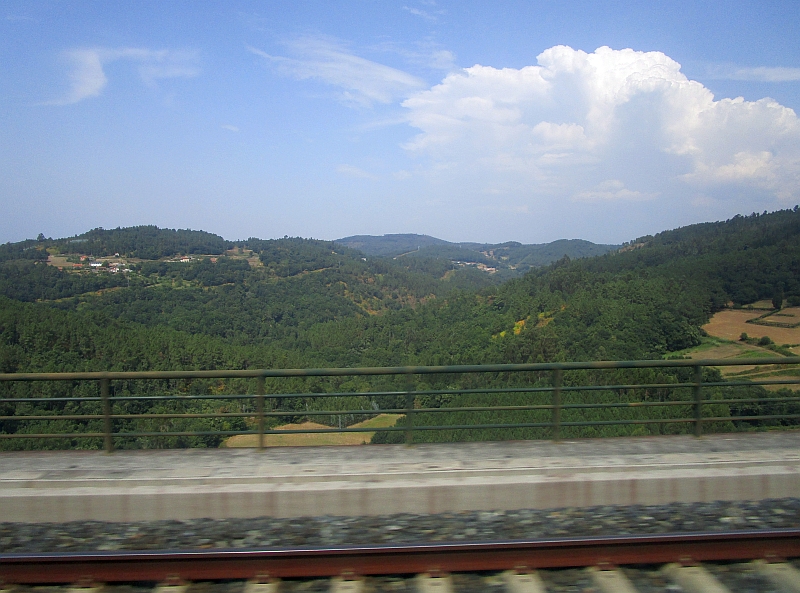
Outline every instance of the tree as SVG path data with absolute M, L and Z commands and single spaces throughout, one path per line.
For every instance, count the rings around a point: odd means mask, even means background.
M 783 304 L 784 296 L 784 291 L 782 285 L 778 285 L 775 290 L 772 299 L 772 304 L 774 309 L 781 309 Z

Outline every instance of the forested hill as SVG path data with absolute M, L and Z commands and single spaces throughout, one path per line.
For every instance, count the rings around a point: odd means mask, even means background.
M 533 267 L 545 266 L 565 256 L 572 259 L 597 256 L 616 250 L 621 246 L 615 245 L 594 244 L 588 241 L 575 239 L 570 240 L 564 239 L 544 244 L 523 244 L 516 242 L 508 242 L 500 244 L 490 244 L 467 242 L 457 244 L 426 235 L 406 234 L 388 234 L 381 236 L 362 235 L 337 239 L 336 243 L 359 250 L 368 255 L 398 258 L 403 257 L 411 258 L 416 257 L 441 259 L 462 264 L 480 264 L 504 272 L 506 278 L 521 274 Z
M 208 233 L 139 227 L 105 231 L 98 229 L 74 239 L 44 239 L 3 246 L 0 268 L 0 294 L 17 301 L 151 328 L 164 327 L 191 335 L 210 335 L 238 345 L 269 344 L 297 354 L 296 360 L 312 365 L 348 366 L 415 363 L 434 364 L 597 358 L 636 358 L 661 356 L 699 342 L 701 324 L 727 303 L 744 304 L 782 293 L 790 303 L 800 302 L 800 214 L 797 209 L 735 217 L 725 222 L 699 224 L 640 238 L 600 257 L 566 258 L 498 286 L 492 273 L 444 259 L 416 257 L 374 258 L 335 243 L 294 238 L 229 242 Z M 130 253 L 159 255 L 155 260 L 122 256 Z M 35 262 L 50 257 L 50 265 Z
M 585 266 L 587 272 L 620 274 L 632 271 L 669 277 L 692 277 L 694 282 L 702 283 L 707 291 L 713 295 L 712 308 L 719 308 L 729 301 L 736 305 L 751 303 L 760 299 L 770 299 L 780 293 L 794 304 L 800 304 L 800 213 L 796 207 L 791 210 L 735 217 L 727 221 L 694 225 L 639 238 L 622 247 L 621 254 L 587 260 Z
M 800 299 L 800 213 L 796 209 L 734 218 L 729 221 L 691 226 L 635 240 L 618 252 L 580 260 L 566 258 L 501 285 L 431 303 L 417 310 L 392 312 L 379 318 L 315 327 L 309 334 L 310 352 L 323 354 L 333 363 L 391 364 L 408 363 L 431 364 L 644 358 L 659 357 L 700 343 L 702 326 L 714 312 L 729 304 L 744 304 L 782 292 L 790 304 Z
M 220 254 L 232 247 L 232 243 L 217 235 L 202 231 L 166 229 L 161 229 L 155 226 L 138 226 L 125 228 L 108 229 L 98 228 L 74 237 L 59 239 L 45 238 L 41 233 L 36 240 L 29 240 L 11 244 L 0 245 L 0 261 L 19 259 L 47 260 L 48 255 L 53 252 L 82 254 L 96 256 L 110 256 L 116 254 L 131 258 L 154 259 L 182 254 Z
M 359 252 L 327 242 L 295 238 L 272 240 L 251 239 L 233 244 L 204 233 L 140 227 L 115 231 L 91 231 L 85 240 L 40 239 L 20 249 L 18 244 L 5 245 L 6 261 L 0 261 L 0 294 L 12 299 L 70 311 L 88 312 L 149 327 L 167 327 L 194 334 L 219 336 L 238 344 L 299 338 L 299 334 L 318 323 L 368 316 L 441 298 L 455 290 L 476 290 L 495 282 L 488 273 L 472 269 L 460 269 L 446 261 L 422 259 L 404 262 L 366 258 Z M 147 254 L 159 256 L 153 259 L 143 258 Z M 201 248 L 212 253 L 197 253 Z

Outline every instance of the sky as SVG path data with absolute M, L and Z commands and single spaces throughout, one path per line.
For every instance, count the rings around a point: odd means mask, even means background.
M 671 228 L 794 206 L 800 202 L 800 10 L 797 0 L 639 2 L 422 0 L 120 1 L 3 0 L 0 17 L 0 242 L 76 235 L 96 227 L 113 228 L 148 224 L 210 231 L 231 240 L 296 236 L 330 240 L 358 234 L 419 233 L 454 241 L 543 243 L 567 237 L 616 244 Z

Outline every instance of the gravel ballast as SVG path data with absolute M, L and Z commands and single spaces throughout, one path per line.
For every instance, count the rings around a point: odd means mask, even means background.
M 83 551 L 289 548 L 306 547 L 515 540 L 644 534 L 800 528 L 800 497 L 757 501 L 694 503 L 679 503 L 656 506 L 612 506 L 534 510 L 456 512 L 427 515 L 403 514 L 366 517 L 332 517 L 274 518 L 165 521 L 126 523 L 110 523 L 97 521 L 35 524 L 17 523 L 0 523 L 0 553 L 62 552 Z

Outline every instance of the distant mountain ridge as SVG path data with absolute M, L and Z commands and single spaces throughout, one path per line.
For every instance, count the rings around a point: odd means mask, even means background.
M 437 245 L 449 245 L 453 243 L 430 236 L 409 233 L 405 234 L 386 234 L 382 236 L 364 235 L 357 235 L 335 240 L 334 242 L 358 250 L 367 255 L 381 257 L 388 256 L 392 257 L 400 255 L 425 247 Z
M 375 257 L 427 257 L 512 270 L 524 271 L 530 268 L 546 266 L 566 256 L 571 259 L 597 256 L 620 249 L 620 245 L 595 244 L 588 241 L 577 239 L 564 239 L 542 244 L 524 244 L 512 241 L 499 244 L 478 243 L 472 242 L 455 243 L 427 235 L 409 234 L 388 234 L 381 236 L 359 235 L 336 239 L 335 243 L 358 250 L 367 255 Z

